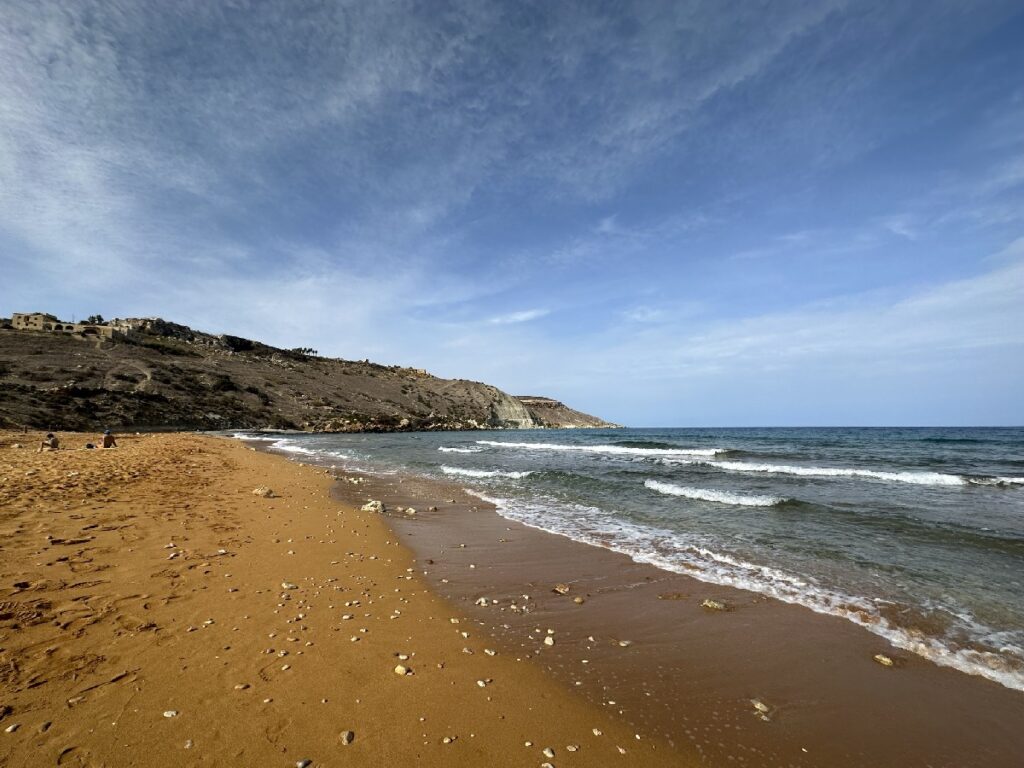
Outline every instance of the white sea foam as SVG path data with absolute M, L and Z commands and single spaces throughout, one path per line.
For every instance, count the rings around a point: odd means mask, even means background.
M 465 468 L 453 467 L 443 464 L 440 468 L 444 474 L 480 478 L 501 477 L 517 479 L 526 477 L 532 473 L 529 471 L 504 471 L 496 470 L 490 471 Z
M 726 491 L 680 486 L 655 480 L 647 479 L 644 484 L 647 488 L 666 495 L 677 496 L 697 500 L 701 500 L 741 506 L 771 506 L 785 502 L 784 497 L 755 495 L 743 495 Z
M 922 485 L 955 486 L 963 486 L 968 482 L 963 476 L 951 474 L 923 471 L 905 471 L 895 472 L 843 467 L 828 467 L 773 464 L 733 461 L 710 460 L 702 461 L 679 461 L 669 462 L 674 463 L 698 464 L 735 472 L 778 474 L 820 478 L 841 477 L 862 478 Z
M 1012 643 L 1001 644 L 999 653 L 967 647 L 942 638 L 930 637 L 893 625 L 880 611 L 877 605 L 885 603 L 822 586 L 816 581 L 769 566 L 760 565 L 721 551 L 711 542 L 703 538 L 635 524 L 622 519 L 620 514 L 598 508 L 539 499 L 531 502 L 490 497 L 471 489 L 465 489 L 469 493 L 494 505 L 501 516 L 535 528 L 622 553 L 636 561 L 712 583 L 725 585 L 766 595 L 788 603 L 798 604 L 820 613 L 844 618 L 887 640 L 895 646 L 965 673 L 984 677 L 1012 689 L 1024 691 L 1024 650 Z M 965 621 L 962 627 L 971 636 L 989 641 L 998 634 L 972 621 Z
M 454 447 L 440 446 L 437 451 L 449 453 L 461 453 L 465 454 L 482 452 L 482 448 L 470 448 Z
M 1024 484 L 1024 477 L 970 477 L 966 479 L 970 484 L 993 486 L 1003 486 L 1020 485 Z
M 659 457 L 684 456 L 713 456 L 726 450 L 718 448 L 706 449 L 675 449 L 647 448 L 627 446 L 603 445 L 578 445 L 478 440 L 478 444 L 502 448 L 513 448 L 531 450 L 560 451 L 570 451 L 612 455 L 646 456 Z

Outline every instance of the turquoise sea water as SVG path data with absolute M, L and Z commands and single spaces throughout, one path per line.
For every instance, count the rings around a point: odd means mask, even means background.
M 260 435 L 277 450 L 359 471 L 412 473 L 450 480 L 495 503 L 503 516 L 575 539 L 615 549 L 636 559 L 712 582 L 732 585 L 854 621 L 900 647 L 1024 692 L 1024 428 L 810 429 L 659 429 L 465 432 L 374 435 Z

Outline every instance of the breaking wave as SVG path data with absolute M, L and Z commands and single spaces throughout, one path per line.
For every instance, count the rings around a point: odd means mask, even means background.
M 490 471 L 453 467 L 443 464 L 440 468 L 444 474 L 478 478 L 503 477 L 517 479 L 523 478 L 533 473 L 529 471 L 502 471 L 496 470 Z
M 680 486 L 655 480 L 647 479 L 644 484 L 647 488 L 666 495 L 677 496 L 697 500 L 701 500 L 741 506 L 754 506 L 765 507 L 780 504 L 786 501 L 784 497 L 753 495 L 745 495 L 724 491 Z
M 461 453 L 465 454 L 482 452 L 482 448 L 470 448 L 454 447 L 440 446 L 437 451 L 449 453 Z
M 478 444 L 494 447 L 533 450 L 556 451 L 570 451 L 611 455 L 647 456 L 660 457 L 683 456 L 713 456 L 727 451 L 725 449 L 713 448 L 708 449 L 688 448 L 662 448 L 640 447 L 620 444 L 602 445 L 576 445 L 543 443 L 509 442 L 485 440 L 477 440 Z
M 735 472 L 777 474 L 810 477 L 841 477 L 862 478 L 922 485 L 953 486 L 962 486 L 968 483 L 967 477 L 952 474 L 926 471 L 905 471 L 895 472 L 843 467 L 829 467 L 805 466 L 729 461 L 708 460 L 699 462 L 693 461 L 687 463 L 704 465 Z

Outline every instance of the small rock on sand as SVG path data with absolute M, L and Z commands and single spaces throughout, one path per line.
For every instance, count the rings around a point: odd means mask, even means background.
M 547 646 L 553 646 L 555 643 L 554 637 L 550 636 L 545 636 L 543 643 Z
M 271 498 L 275 495 L 272 489 L 266 486 L 259 486 L 252 491 L 252 494 L 264 498 Z
M 894 662 L 893 659 L 883 654 L 876 654 L 872 659 L 883 666 L 890 667 L 894 666 Z
M 563 595 L 568 594 L 570 590 L 570 586 L 568 584 L 560 583 L 556 584 L 552 591 L 558 594 Z
M 380 500 L 370 500 L 360 508 L 362 511 L 376 513 L 385 513 L 385 505 Z
M 405 676 L 410 674 L 411 670 L 403 665 L 397 665 L 394 669 L 395 674 L 401 676 Z
M 172 718 L 176 717 L 179 713 L 175 710 L 168 710 L 163 712 L 163 717 L 168 718 Z
M 703 600 L 701 603 L 702 607 L 712 610 L 721 611 L 729 610 L 724 602 L 719 601 L 708 598 Z
M 355 735 L 353 731 L 347 730 L 341 733 L 339 738 L 343 745 L 349 745 L 354 741 Z

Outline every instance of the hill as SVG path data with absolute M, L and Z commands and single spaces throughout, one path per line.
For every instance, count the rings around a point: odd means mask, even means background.
M 337 432 L 615 426 L 546 398 L 516 398 L 492 386 L 474 381 L 441 379 L 418 369 L 320 357 L 311 350 L 283 350 L 237 336 L 209 334 L 156 318 L 77 324 L 62 323 L 47 315 L 15 315 L 19 329 L 9 320 L 0 323 L 0 425 L 70 430 L 94 430 L 102 427 L 161 429 L 290 429 Z M 33 321 L 39 330 L 24 329 Z

